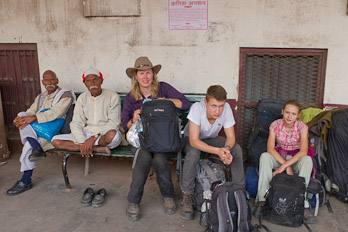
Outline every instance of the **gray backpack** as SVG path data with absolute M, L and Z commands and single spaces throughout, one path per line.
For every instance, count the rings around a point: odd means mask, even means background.
M 195 208 L 200 211 L 201 211 L 200 222 L 201 225 L 207 227 L 209 226 L 209 211 L 211 207 L 210 205 L 212 195 L 212 191 L 214 187 L 222 184 L 226 182 L 225 167 L 221 160 L 217 158 L 209 158 L 204 160 L 201 160 L 197 166 L 196 182 L 195 187 Z

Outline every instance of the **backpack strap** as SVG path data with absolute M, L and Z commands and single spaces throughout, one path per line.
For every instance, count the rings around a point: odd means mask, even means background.
M 224 191 L 222 191 L 217 199 L 217 206 L 218 224 L 219 226 L 218 231 L 233 232 L 234 228 L 233 225 L 233 221 L 230 210 L 229 206 L 228 197 L 228 193 L 225 188 Z
M 264 228 L 267 232 L 271 232 L 270 231 L 267 226 L 266 226 L 261 223 L 261 217 L 259 217 L 259 224 L 254 224 L 256 225 L 252 226 L 252 231 L 259 232 L 261 231 L 258 229 Z
M 249 139 L 248 137 L 248 142 L 247 147 L 248 151 L 251 150 L 252 146 L 258 135 L 260 130 L 262 129 L 259 126 L 255 127 L 255 125 L 251 133 L 250 134 Z
M 304 225 L 308 231 L 308 232 L 312 232 L 311 228 L 310 228 L 306 222 L 303 222 Z
M 45 92 L 41 93 L 39 99 L 37 108 L 37 112 L 39 112 L 41 107 L 42 107 L 44 101 L 46 97 L 44 93 Z
M 234 190 L 234 195 L 236 203 L 238 210 L 238 231 L 245 232 L 243 231 L 247 232 L 250 230 L 248 222 L 248 204 L 246 200 L 244 191 L 242 190 L 236 190 L 235 192 Z
M 137 148 L 137 149 L 135 153 L 134 159 L 133 160 L 132 169 L 134 169 L 138 155 L 140 151 L 141 147 Z

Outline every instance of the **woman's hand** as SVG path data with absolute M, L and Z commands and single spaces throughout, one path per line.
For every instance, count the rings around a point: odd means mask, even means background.
M 294 174 L 292 169 L 293 168 L 290 167 L 286 168 L 286 173 L 289 175 L 293 175 Z
M 139 121 L 141 110 L 142 109 L 138 109 L 136 110 L 135 110 L 133 114 L 132 123 L 136 122 L 138 119 Z
M 277 175 L 278 173 L 282 173 L 285 169 L 285 168 L 282 164 L 278 169 L 273 172 L 272 175 L 273 176 Z

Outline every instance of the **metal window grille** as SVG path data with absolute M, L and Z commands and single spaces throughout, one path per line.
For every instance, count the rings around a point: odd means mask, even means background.
M 327 49 L 304 49 L 244 48 L 240 48 L 240 67 L 239 88 L 237 121 L 237 140 L 246 151 L 247 142 L 255 119 L 257 106 L 259 100 L 267 98 L 287 100 L 296 99 L 300 102 L 303 108 L 308 107 L 317 107 L 322 108 L 327 54 Z

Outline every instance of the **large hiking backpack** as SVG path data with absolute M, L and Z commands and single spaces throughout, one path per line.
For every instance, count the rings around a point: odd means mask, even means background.
M 266 203 L 263 210 L 263 213 L 270 222 L 284 226 L 295 227 L 301 226 L 303 222 L 304 210 L 305 179 L 306 178 L 298 176 L 292 175 L 288 175 L 284 173 L 280 173 L 273 177 L 270 183 L 271 186 L 267 193 L 266 199 Z
M 313 169 L 310 181 L 307 187 L 307 197 L 311 207 L 315 208 L 314 216 L 317 216 L 319 207 L 325 205 L 326 203 L 330 213 L 332 211 L 329 200 L 327 197 L 326 192 L 331 192 L 331 182 L 327 175 L 327 160 L 326 155 L 327 151 L 324 146 L 323 142 L 319 139 L 321 138 L 311 132 L 309 134 L 309 147 L 313 149 L 315 153 L 312 158 L 313 164 Z
M 211 206 L 212 188 L 217 185 L 222 184 L 226 182 L 226 166 L 222 164 L 221 160 L 214 158 L 209 158 L 198 162 L 197 169 L 195 188 L 195 208 L 201 212 L 200 220 L 200 224 L 203 226 L 208 227 L 210 223 L 209 220 L 209 213 Z
M 327 157 L 328 159 L 327 166 L 328 170 L 328 175 L 332 183 L 332 188 L 335 190 L 334 193 L 337 199 L 345 203 L 348 203 L 348 174 L 347 170 L 348 164 L 348 145 L 347 141 L 348 135 L 348 109 L 344 109 L 335 113 L 332 117 L 332 125 L 330 129 L 329 129 L 327 141 L 328 143 L 328 153 Z
M 211 210 L 209 214 L 210 222 L 210 227 L 211 231 L 216 232 L 247 232 L 252 231 L 251 218 L 251 212 L 250 207 L 248 203 L 249 197 L 248 193 L 242 185 L 234 184 L 231 182 L 226 182 L 225 184 L 217 186 L 213 191 L 211 207 Z
M 267 142 L 269 134 L 269 127 L 272 122 L 278 119 L 283 118 L 281 112 L 286 101 L 281 100 L 271 99 L 261 99 L 258 104 L 257 113 L 252 130 L 249 136 L 247 148 L 248 152 L 248 157 L 252 162 L 255 167 L 259 167 L 259 158 L 262 153 L 267 151 Z
M 152 101 L 148 101 L 143 104 L 141 111 L 141 119 L 143 127 L 143 132 L 139 132 L 139 139 L 141 148 L 143 148 L 151 152 L 178 152 L 183 148 L 184 144 L 184 136 L 181 132 L 181 119 L 179 118 L 177 110 L 173 102 L 168 100 L 156 100 Z

